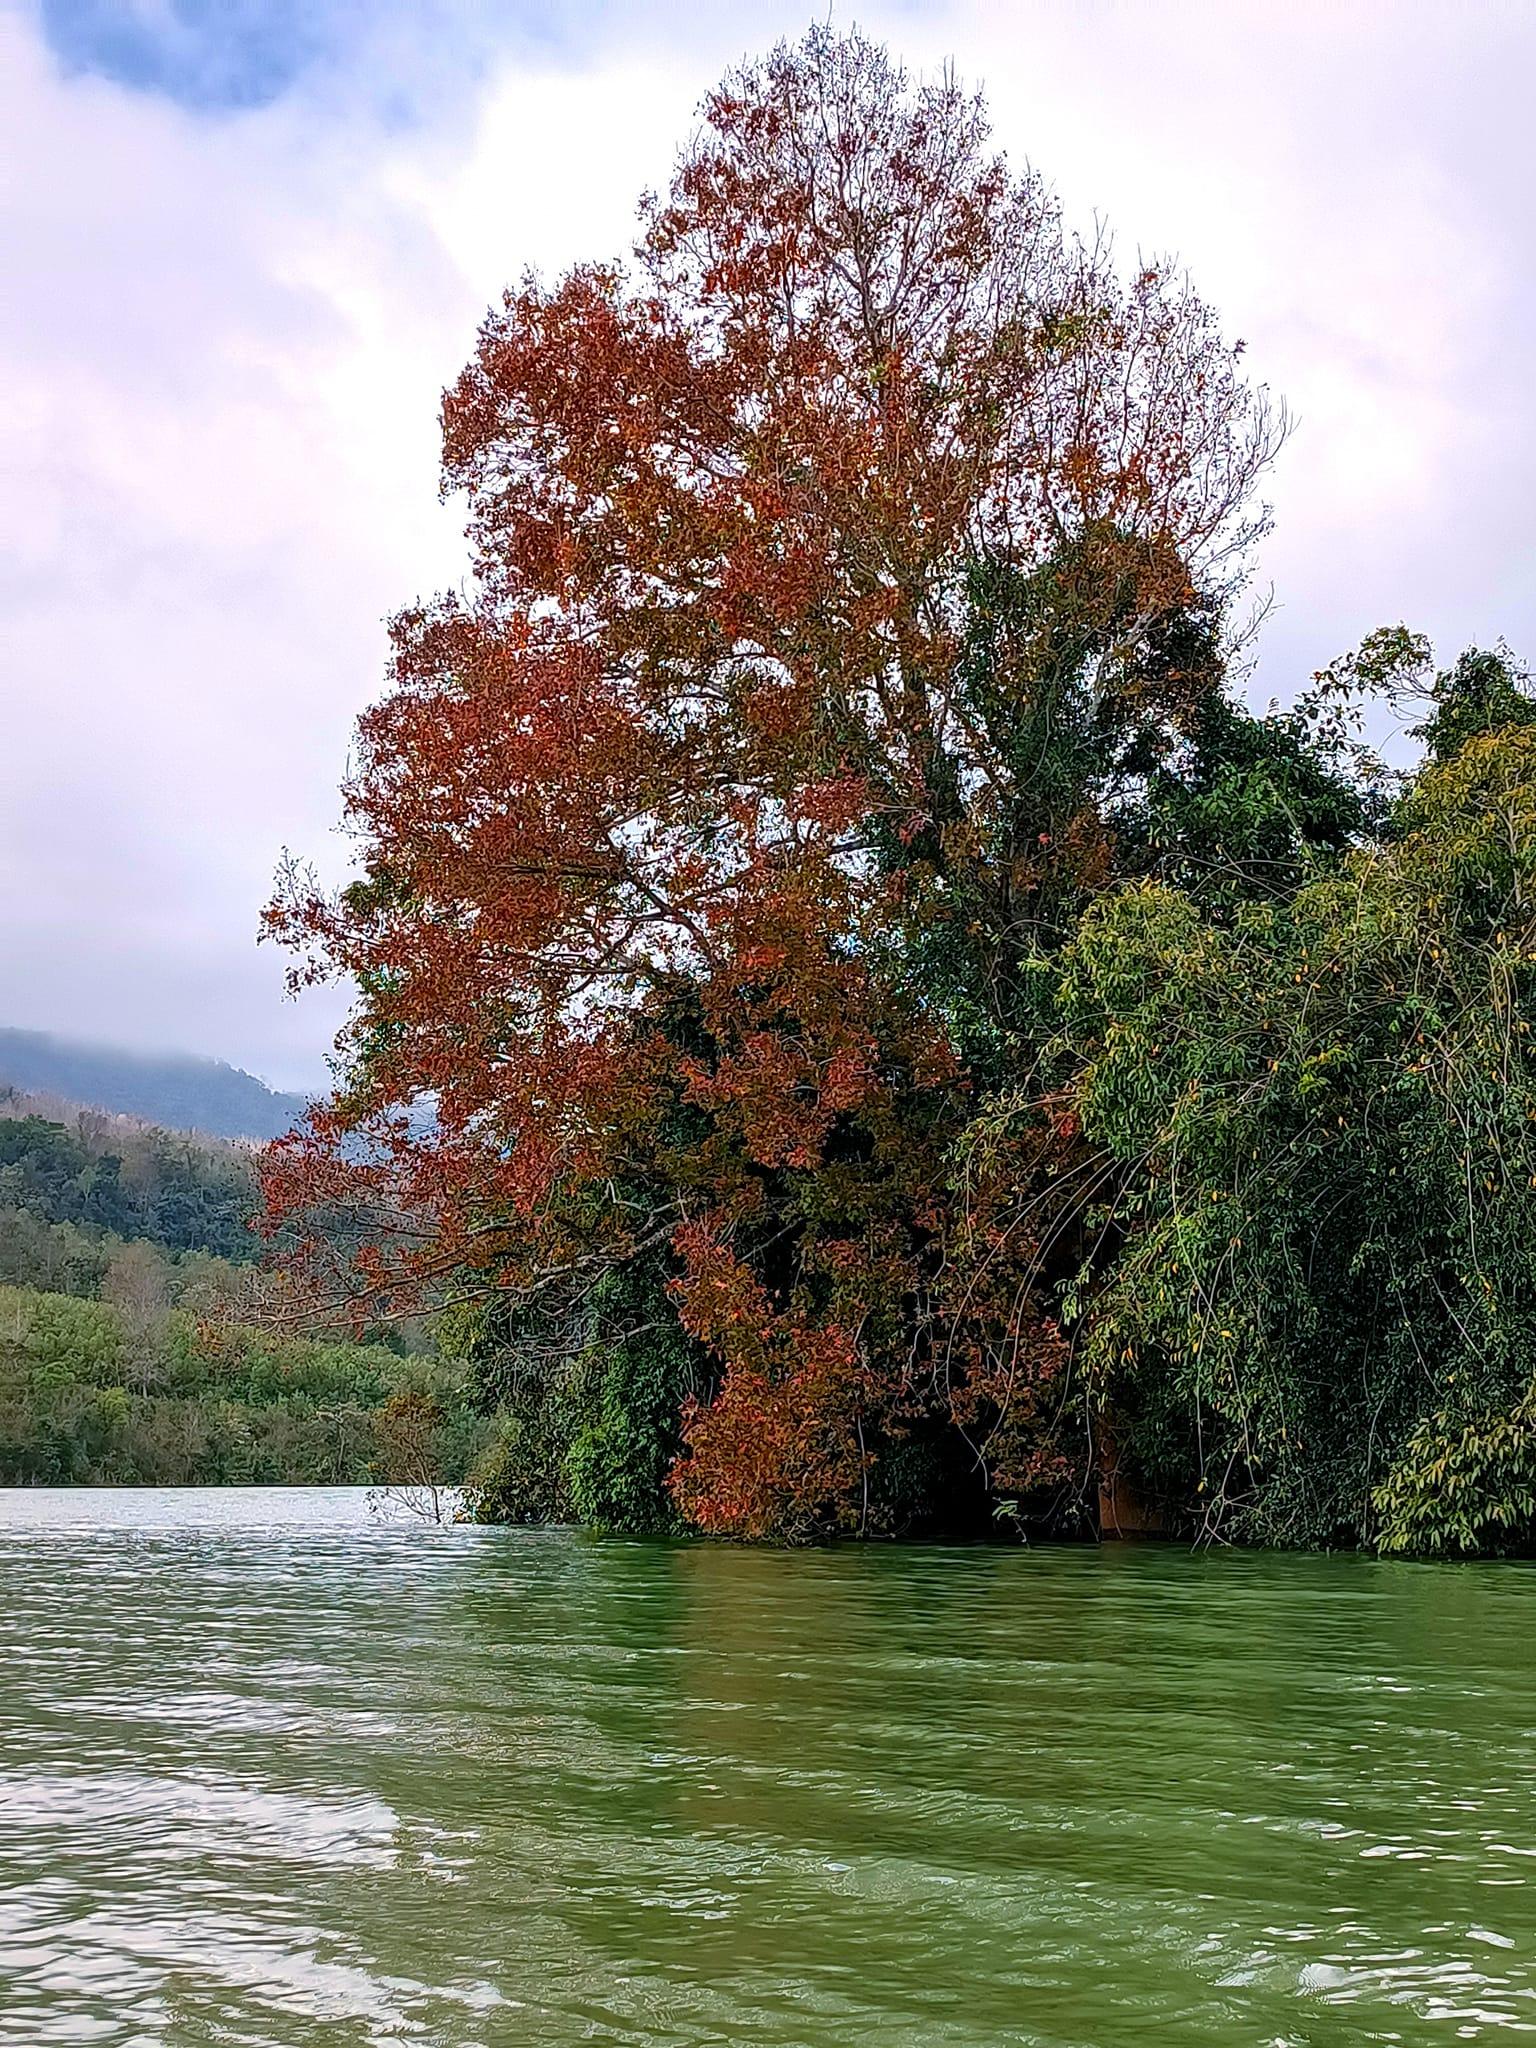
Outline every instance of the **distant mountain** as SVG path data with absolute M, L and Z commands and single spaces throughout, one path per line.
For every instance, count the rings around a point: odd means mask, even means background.
M 266 1140 L 287 1131 L 307 1108 L 305 1097 L 274 1091 L 256 1077 L 220 1061 L 181 1054 L 151 1055 L 71 1041 L 43 1033 L 0 1028 L 0 1086 L 63 1097 L 85 1106 L 135 1117 L 167 1129 L 193 1131 L 230 1139 Z

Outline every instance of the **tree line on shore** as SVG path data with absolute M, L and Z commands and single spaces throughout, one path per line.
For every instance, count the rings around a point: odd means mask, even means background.
M 466 1478 L 489 1434 L 467 1398 L 461 1374 L 426 1356 L 404 1359 L 378 1346 L 278 1337 L 265 1330 L 207 1321 L 175 1309 L 146 1324 L 120 1305 L 24 1288 L 0 1287 L 0 1485 L 417 1485 L 423 1474 L 450 1485 Z
M 501 1423 L 483 1478 L 487 1513 L 794 1542 L 850 1533 L 1092 1530 L 1107 1498 L 1143 1523 L 1222 1540 L 1462 1551 L 1526 1546 L 1534 1529 L 1536 1106 L 1530 1034 L 1536 954 L 1536 710 L 1524 671 L 1500 648 L 1440 666 L 1407 628 L 1383 629 L 1267 714 L 1243 702 L 1244 587 L 1268 517 L 1256 493 L 1287 424 L 1183 275 L 1069 234 L 1048 188 L 991 153 L 983 107 L 950 76 L 915 84 L 876 46 L 826 29 L 734 72 L 708 102 L 667 192 L 646 201 L 634 257 L 509 290 L 443 405 L 445 483 L 467 500 L 474 586 L 399 614 L 390 689 L 363 718 L 346 798 L 360 878 L 334 896 L 290 866 L 268 919 L 303 980 L 338 973 L 360 989 L 335 1100 L 263 1159 L 264 1197 L 295 1303 L 365 1318 L 429 1308 Z M 1391 715 L 1414 723 L 1419 765 L 1394 774 L 1364 742 Z
M 346 1342 L 346 1332 L 287 1336 L 261 1327 L 251 1285 L 261 1245 L 250 1228 L 257 1184 L 249 1151 L 80 1111 L 67 1123 L 14 1096 L 0 1116 L 0 1485 L 149 1484 L 418 1484 L 423 1473 L 450 1483 L 464 1480 L 489 1436 L 463 1371 L 426 1353 L 416 1332 L 385 1343 Z
M 172 1257 L 203 1254 L 234 1262 L 250 1262 L 261 1250 L 250 1229 L 256 1183 L 252 1149 L 157 1129 L 128 1118 L 44 1103 L 11 1090 L 0 1095 L 0 1232 L 0 1258 L 19 1269 L 30 1260 L 50 1264 L 61 1277 L 76 1269 L 89 1276 L 92 1262 L 84 1247 L 111 1239 L 154 1243 Z M 52 1256 L 40 1232 L 58 1230 Z M 0 1277 L 13 1277 L 1 1262 Z

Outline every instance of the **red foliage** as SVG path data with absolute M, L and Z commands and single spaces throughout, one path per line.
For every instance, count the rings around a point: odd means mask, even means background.
M 869 44 L 821 32 L 726 81 L 628 265 L 593 266 L 509 292 L 443 407 L 446 485 L 468 497 L 476 593 L 406 610 L 394 624 L 394 687 L 362 720 L 346 802 L 366 878 L 332 900 L 291 876 L 268 921 L 311 972 L 354 976 L 364 996 L 348 1041 L 349 1084 L 313 1134 L 275 1149 L 266 1176 L 273 1218 L 362 1205 L 356 1234 L 312 1233 L 317 1258 L 344 1246 L 351 1286 L 370 1300 L 566 1280 L 661 1233 L 671 1239 L 681 1316 L 721 1363 L 719 1397 L 691 1414 L 676 1496 L 702 1526 L 755 1536 L 858 1523 L 871 1443 L 940 1400 L 964 1427 L 1004 1433 L 1010 1485 L 1049 1469 L 1044 1390 L 1061 1369 L 1061 1343 L 1018 1274 L 945 1300 L 948 1151 L 965 1115 L 966 1083 L 940 1015 L 899 965 L 917 895 L 893 853 L 932 834 L 942 781 L 974 814 L 945 824 L 947 858 L 983 859 L 987 807 L 1015 795 L 1014 773 L 957 688 L 964 566 L 978 555 L 1034 564 L 1075 535 L 1115 533 L 1117 590 L 1131 578 L 1144 620 L 1188 598 L 1191 573 L 1243 540 L 1234 515 L 1271 434 L 1197 301 L 1154 271 L 1122 288 L 1102 252 L 1068 241 L 1043 186 L 987 154 L 983 113 L 951 82 L 913 90 Z M 1089 817 L 1038 837 L 1031 861 L 1068 860 L 1089 887 L 1106 866 L 1103 828 Z M 393 1106 L 433 1098 L 436 1128 L 406 1125 Z

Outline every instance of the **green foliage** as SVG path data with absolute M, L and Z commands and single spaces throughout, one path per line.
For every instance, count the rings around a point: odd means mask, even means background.
M 82 1114 L 73 1126 L 34 1113 L 0 1118 L 0 1483 L 364 1482 L 376 1458 L 376 1416 L 411 1371 L 439 1372 L 426 1361 L 409 1369 L 380 1346 L 285 1340 L 230 1325 L 256 1243 L 246 1224 L 257 1198 L 250 1159 L 245 1152 Z M 446 1471 L 461 1476 L 486 1434 L 456 1384 L 446 1403 L 438 1447 Z
M 1529 679 L 1506 653 L 1471 649 L 1460 657 L 1453 668 L 1437 678 L 1429 693 L 1430 709 L 1423 723 L 1414 729 L 1434 763 L 1448 762 L 1472 740 L 1499 731 L 1536 724 L 1536 704 L 1529 690 Z
M 541 1415 L 506 1414 L 498 1418 L 494 1436 L 482 1452 L 469 1475 L 469 1508 L 471 1519 L 481 1523 L 519 1526 L 567 1523 L 574 1519 L 564 1476 L 560 1436 L 541 1426 Z
M 681 1446 L 681 1404 L 705 1384 L 701 1361 L 672 1314 L 663 1266 L 653 1260 L 639 1259 L 604 1273 L 582 1297 L 576 1329 L 549 1330 L 505 1302 L 465 1314 L 444 1335 L 472 1366 L 485 1403 L 496 1411 L 496 1436 L 473 1474 L 476 1519 L 500 1522 L 576 1521 L 617 1534 L 671 1534 L 681 1526 L 665 1482 Z
M 584 1417 L 565 1450 L 564 1467 L 572 1510 L 577 1520 L 599 1529 L 628 1534 L 666 1533 L 681 1525 L 665 1488 L 666 1476 L 681 1448 L 679 1421 L 682 1398 L 696 1383 L 689 1345 L 674 1320 L 616 1334 L 597 1355 L 589 1354 L 584 1375 L 591 1390 Z
M 1493 1412 L 1462 1422 L 1441 1411 L 1417 1425 L 1396 1462 L 1373 1494 L 1377 1548 L 1388 1554 L 1483 1554 L 1530 1550 L 1536 1546 L 1536 1427 L 1528 1398 L 1508 1412 Z
M 1085 1135 L 1106 1158 L 1094 1259 L 1074 1285 L 1080 1363 L 1096 1400 L 1110 1408 L 1137 1475 L 1208 1532 L 1270 1542 L 1369 1541 L 1378 1514 L 1393 1548 L 1465 1548 L 1516 1541 L 1525 1512 L 1523 1401 L 1536 1339 L 1536 724 L 1523 716 L 1487 732 L 1471 719 L 1459 747 L 1408 784 L 1376 839 L 1309 867 L 1294 890 L 1216 910 L 1194 893 L 1147 881 L 1102 896 L 1056 960 L 1043 963 L 1058 1022 L 1053 1071 L 1069 1077 Z M 1485 706 L 1496 694 L 1485 667 L 1467 659 L 1436 685 L 1442 704 L 1464 705 L 1469 674 Z
M 1082 1150 L 1030 1278 L 1052 1288 L 1072 1354 L 1070 1398 L 1111 1429 L 1121 1469 L 1177 1525 L 1205 1537 L 1287 1544 L 1377 1543 L 1386 1551 L 1463 1552 L 1536 1548 L 1536 1431 L 1529 1408 L 1536 1311 L 1536 715 L 1524 676 L 1505 655 L 1472 653 L 1434 677 L 1424 641 L 1394 627 L 1327 672 L 1295 712 L 1256 717 L 1208 686 L 1159 723 L 1145 704 L 1175 702 L 1145 646 L 1131 675 L 1117 667 L 1114 609 L 1074 614 L 1075 565 L 1064 558 L 1024 584 L 1009 571 L 977 572 L 963 698 L 972 718 L 1016 723 L 996 743 L 1018 771 L 1013 795 L 980 817 L 990 841 L 957 841 L 937 786 L 931 827 L 881 856 L 905 876 L 918 910 L 892 963 L 944 1016 L 974 1079 L 993 1090 L 961 1140 L 962 1160 L 1005 1159 L 1012 1134 L 1067 1111 Z M 625 1532 L 668 1529 L 679 1403 L 708 1379 L 671 1310 L 663 1267 L 643 1262 L 604 1277 L 555 1328 L 505 1306 L 475 1316 L 465 1350 L 500 1432 L 477 1477 L 489 1519 L 571 1519 Z M 955 1526 L 953 1501 L 973 1495 L 919 1432 L 875 1464 L 874 1503 L 896 1488 L 899 1526 Z M 1418 704 L 1426 764 L 1396 785 L 1353 737 L 1370 694 Z M 1205 676 L 1214 657 L 1199 613 L 1165 631 L 1167 672 Z M 1113 819 L 1112 872 L 1107 843 L 1071 836 L 1086 813 Z M 839 1201 L 835 1146 L 806 1200 Z M 1038 680 L 1032 696 L 1004 683 L 1002 669 L 1026 661 Z M 998 929 L 1018 934 L 1017 964 L 998 967 Z
M 138 1130 L 83 1116 L 75 1128 L 37 1115 L 0 1118 L 0 1213 L 29 1215 L 35 1223 L 82 1231 L 87 1238 L 143 1239 L 172 1254 L 203 1252 L 234 1260 L 250 1260 L 259 1248 L 248 1224 L 258 1204 L 254 1168 L 246 1152 L 154 1130 Z
M 471 1411 L 462 1374 L 432 1359 L 400 1359 L 379 1347 L 279 1337 L 263 1330 L 208 1325 L 184 1311 L 169 1310 L 147 1331 L 111 1304 L 0 1286 L 0 1484 L 363 1484 L 371 1479 L 389 1442 L 380 1420 L 403 1393 L 431 1404 L 437 1419 L 430 1448 L 444 1482 L 462 1479 L 486 1442 L 489 1426 Z
M 1317 863 L 1342 853 L 1362 831 L 1370 812 L 1370 793 L 1351 780 L 1328 750 L 1318 745 L 1303 714 L 1274 712 L 1259 718 L 1224 697 L 1212 695 L 1200 704 L 1185 744 L 1149 778 L 1143 809 L 1124 818 L 1127 842 L 1143 841 L 1148 869 L 1213 908 L 1281 897 L 1298 887 Z
M 1157 546 L 1104 521 L 1076 536 L 1030 573 L 995 558 L 973 561 L 965 586 L 969 625 L 955 686 L 957 703 L 996 761 L 985 801 L 978 801 L 957 758 L 937 749 L 925 765 L 929 823 L 914 834 L 893 814 L 878 843 L 882 864 L 905 877 L 905 907 L 894 971 L 913 984 L 923 1005 L 939 1008 L 970 1074 L 982 1088 L 1006 1087 L 1038 1026 L 1033 985 L 1021 964 L 1031 951 L 1058 945 L 1119 864 L 1148 861 L 1147 778 L 1171 773 L 1180 728 L 1220 683 L 1218 607 L 1184 587 L 1185 595 L 1144 631 L 1136 611 L 1147 577 L 1165 571 Z

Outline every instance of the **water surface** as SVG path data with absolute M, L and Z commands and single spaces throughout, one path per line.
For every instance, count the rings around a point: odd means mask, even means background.
M 415 2044 L 428 2048 L 559 2048 L 575 2043 L 953 2048 L 1278 2048 L 1330 2042 L 1452 2043 L 1536 2032 L 1536 1576 L 1523 1567 L 1440 1567 L 1144 1549 L 1006 1551 L 892 1548 L 795 1555 L 601 1542 L 564 1532 L 441 1530 L 371 1518 L 358 1492 L 0 1493 L 0 2042 L 6 2048 Z

